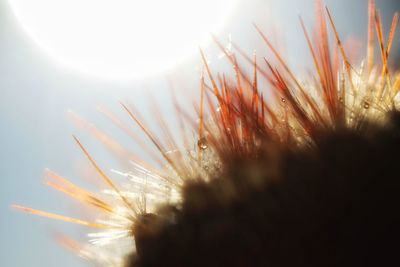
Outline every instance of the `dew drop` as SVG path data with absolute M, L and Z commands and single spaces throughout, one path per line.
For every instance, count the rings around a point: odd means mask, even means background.
M 365 109 L 369 109 L 370 105 L 368 102 L 364 102 L 363 108 L 364 107 Z
M 281 100 L 282 103 L 286 103 L 286 99 L 282 97 Z
M 208 148 L 207 139 L 204 137 L 203 137 L 199 139 L 197 143 L 198 147 L 203 150 L 204 150 Z

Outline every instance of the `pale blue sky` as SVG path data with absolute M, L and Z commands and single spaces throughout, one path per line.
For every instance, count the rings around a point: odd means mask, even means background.
M 60 232 L 67 233 L 83 240 L 86 229 L 82 227 L 21 214 L 10 209 L 10 204 L 17 203 L 63 214 L 80 215 L 74 204 L 61 195 L 44 186 L 42 182 L 44 168 L 50 168 L 70 178 L 76 183 L 85 185 L 85 181 L 80 181 L 79 162 L 86 162 L 71 138 L 71 134 L 78 134 L 107 170 L 113 167 L 109 155 L 103 150 L 100 144 L 92 140 L 89 135 L 74 126 L 66 117 L 67 110 L 71 109 L 97 124 L 110 133 L 122 139 L 122 143 L 134 150 L 138 147 L 129 141 L 95 110 L 98 104 L 104 104 L 117 112 L 122 119 L 126 117 L 118 105 L 118 100 L 130 101 L 141 111 L 146 112 L 148 99 L 144 91 L 150 89 L 168 116 L 169 93 L 164 75 L 158 76 L 144 81 L 128 82 L 113 82 L 95 79 L 65 68 L 50 58 L 22 30 L 11 13 L 6 0 L 0 0 L 0 180 L 0 267 L 46 267 L 89 266 L 84 262 L 56 244 L 52 237 L 53 233 Z M 260 55 L 265 53 L 251 24 L 254 21 L 266 29 L 270 28 L 268 21 L 273 20 L 275 25 L 286 33 L 286 39 L 290 61 L 298 68 L 309 65 L 309 56 L 298 21 L 298 14 L 303 15 L 308 23 L 313 12 L 313 0 L 242 0 L 234 15 L 219 36 L 222 40 L 231 32 L 234 41 L 251 54 L 255 47 Z M 365 41 L 366 31 L 367 0 L 326 0 L 331 9 L 340 32 L 344 38 L 350 34 Z M 196 93 L 199 70 L 199 56 L 194 54 L 192 59 L 182 63 L 176 72 L 180 73 L 180 80 L 177 84 L 178 90 L 192 90 Z M 400 2 L 396 0 L 377 0 L 377 4 L 382 10 L 384 15 L 390 15 L 400 8 Z M 213 68 L 219 71 L 226 71 L 226 66 L 214 60 Z M 397 44 L 394 49 L 398 57 L 400 33 L 396 36 Z M 215 56 L 218 51 L 214 48 L 205 48 L 208 53 Z M 386 27 L 389 20 L 385 20 Z

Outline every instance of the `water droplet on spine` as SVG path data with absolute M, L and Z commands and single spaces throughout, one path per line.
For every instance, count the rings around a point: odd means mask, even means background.
M 204 150 L 208 148 L 207 139 L 204 137 L 203 137 L 199 139 L 197 143 L 198 147 L 203 150 Z
M 368 102 L 364 102 L 363 106 L 365 109 L 369 109 L 370 105 Z

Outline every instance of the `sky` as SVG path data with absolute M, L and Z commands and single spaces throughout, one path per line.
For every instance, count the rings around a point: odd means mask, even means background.
M 128 102 L 151 120 L 151 94 L 167 120 L 173 121 L 170 86 L 171 82 L 182 104 L 190 106 L 191 100 L 197 98 L 201 65 L 199 54 L 195 54 L 168 72 L 130 81 L 113 81 L 84 74 L 64 66 L 52 58 L 26 34 L 11 11 L 7 0 L 0 0 L 0 182 L 0 265 L 9 267 L 36 266 L 46 267 L 89 266 L 86 262 L 57 244 L 53 237 L 59 233 L 65 233 L 83 241 L 88 230 L 83 227 L 22 214 L 11 209 L 10 205 L 16 203 L 66 215 L 85 216 L 76 203 L 43 185 L 43 171 L 48 167 L 80 185 L 92 187 L 90 177 L 93 173 L 72 138 L 72 134 L 77 135 L 106 170 L 128 167 L 119 163 L 95 140 L 87 132 L 71 122 L 69 110 L 75 112 L 116 138 L 125 146 L 141 155 L 138 145 L 131 141 L 97 111 L 98 105 L 105 106 L 114 112 L 133 129 L 137 131 L 119 106 L 118 101 Z M 299 13 L 310 26 L 314 12 L 312 0 L 241 0 L 217 37 L 227 44 L 228 34 L 236 44 L 251 55 L 255 48 L 259 56 L 268 55 L 253 27 L 254 22 L 271 35 L 283 37 L 289 62 L 299 74 L 310 67 L 310 59 L 298 20 Z M 362 43 L 366 40 L 367 0 L 326 0 L 336 21 L 339 32 L 344 40 L 354 37 Z M 210 60 L 210 65 L 214 71 L 232 73 L 230 67 L 219 57 L 220 51 L 213 45 L 203 47 Z M 382 12 L 386 29 L 390 23 L 390 17 L 396 11 L 400 11 L 400 2 L 396 0 L 376 0 Z M 396 59 L 400 58 L 399 46 L 400 33 L 398 33 L 393 51 Z

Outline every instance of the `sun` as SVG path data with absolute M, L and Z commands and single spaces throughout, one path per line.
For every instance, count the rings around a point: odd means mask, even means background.
M 224 25 L 239 0 L 34 0 L 9 0 L 12 9 L 23 28 L 40 47 L 63 65 L 75 70 L 100 77 L 114 79 L 129 79 L 147 76 L 167 70 L 186 58 L 196 53 L 199 45 L 203 45 L 210 41 L 210 33 L 218 32 Z

